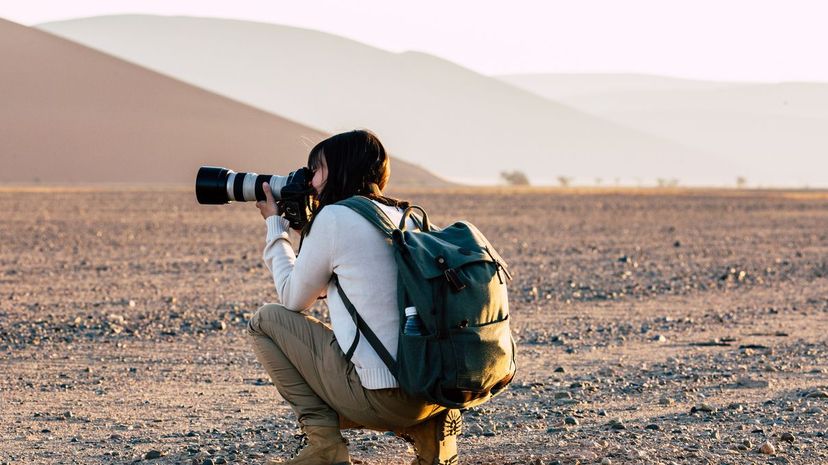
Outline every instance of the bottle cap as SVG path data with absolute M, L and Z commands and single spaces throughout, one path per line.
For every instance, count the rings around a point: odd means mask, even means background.
M 406 308 L 405 308 L 404 312 L 406 317 L 410 317 L 415 316 L 417 315 L 417 311 L 415 307 L 414 306 L 410 306 Z

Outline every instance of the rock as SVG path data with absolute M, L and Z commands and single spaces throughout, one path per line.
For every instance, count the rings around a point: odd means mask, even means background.
M 768 455 L 775 455 L 776 451 L 775 447 L 768 441 L 766 442 L 760 446 L 759 451 L 760 453 Z
M 144 459 L 146 460 L 150 460 L 155 459 L 162 457 L 162 455 L 160 451 L 156 450 L 150 450 L 144 455 Z
M 214 461 L 210 458 L 205 458 L 201 463 L 201 465 L 214 465 Z
M 582 460 L 583 460 L 588 463 L 592 463 L 595 461 L 597 461 L 598 457 L 594 452 L 588 451 L 583 453 L 578 457 Z
M 663 335 L 660 334 L 653 336 L 652 340 L 656 342 L 666 342 L 667 340 L 667 338 Z
M 214 330 L 223 330 L 227 328 L 226 323 L 222 320 L 213 320 L 211 323 L 211 328 Z
M 601 464 L 602 465 L 612 465 L 612 462 L 610 458 L 606 457 L 602 459 Z
M 558 400 L 563 399 L 571 399 L 572 397 L 571 393 L 567 391 L 559 391 L 554 394 L 554 399 Z
M 616 419 L 612 419 L 608 424 L 609 427 L 614 430 L 622 430 L 626 429 L 626 425 L 620 420 Z
M 749 378 L 740 378 L 736 383 L 737 387 L 748 388 L 765 388 L 769 387 L 769 382 L 766 380 L 756 380 Z
M 661 427 L 657 424 L 656 424 L 652 423 L 654 424 L 649 424 L 645 426 L 645 429 L 650 430 L 660 431 L 661 429 Z
M 702 412 L 709 413 L 714 412 L 716 411 L 715 407 L 705 403 L 701 403 L 691 408 L 690 413 Z
M 560 366 L 558 368 L 557 366 L 554 370 L 555 373 L 565 373 L 566 371 L 564 367 Z
M 807 398 L 828 399 L 828 394 L 824 391 L 820 390 L 816 390 L 812 391 L 806 395 Z
M 464 428 L 465 432 L 471 435 L 482 435 L 483 433 L 483 429 L 478 423 L 474 422 L 466 425 L 464 425 L 463 430 Z
M 580 423 L 579 422 L 576 417 L 568 416 L 564 418 L 564 423 L 570 425 L 577 425 Z
M 781 435 L 781 440 L 792 443 L 796 441 L 796 438 L 792 433 L 786 432 Z

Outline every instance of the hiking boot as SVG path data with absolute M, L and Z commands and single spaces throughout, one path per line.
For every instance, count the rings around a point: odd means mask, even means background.
M 413 444 L 416 456 L 411 465 L 458 465 L 457 437 L 461 432 L 462 418 L 459 410 L 446 410 L 421 423 L 401 431 L 398 434 Z
M 308 444 L 292 458 L 284 462 L 273 460 L 269 461 L 267 465 L 351 465 L 345 440 L 342 436 L 339 427 L 317 426 L 303 426 L 304 434 L 303 442 Z

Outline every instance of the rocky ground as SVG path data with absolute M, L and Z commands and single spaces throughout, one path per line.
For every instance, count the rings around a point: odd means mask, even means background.
M 515 336 L 519 346 L 519 373 L 510 390 L 485 406 L 465 412 L 461 464 L 826 464 L 828 456 L 828 194 L 816 192 L 695 191 L 509 191 L 401 192 L 426 207 L 438 225 L 457 217 L 472 220 L 498 247 L 515 276 L 510 288 Z M 295 419 L 254 359 L 244 335 L 245 321 L 262 303 L 278 299 L 260 259 L 265 227 L 253 205 L 199 206 L 188 189 L 4 189 L 0 196 L 0 464 L 118 463 L 179 464 L 263 463 L 267 458 L 287 458 L 298 444 Z M 412 458 L 406 444 L 385 432 L 346 431 L 355 464 L 404 464 Z M 321 306 L 313 311 L 324 319 L 325 309 Z

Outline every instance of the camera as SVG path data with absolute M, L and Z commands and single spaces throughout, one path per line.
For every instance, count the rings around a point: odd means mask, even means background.
M 257 201 L 266 199 L 262 183 L 268 183 L 274 197 L 279 203 L 284 216 L 290 223 L 292 228 L 300 229 L 306 225 L 311 215 L 312 196 L 314 192 L 311 183 L 313 172 L 305 167 L 292 172 L 286 176 L 240 172 L 235 172 L 227 168 L 210 166 L 201 166 L 197 174 L 195 188 L 197 200 L 200 204 L 224 204 L 234 201 Z

